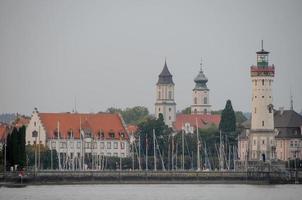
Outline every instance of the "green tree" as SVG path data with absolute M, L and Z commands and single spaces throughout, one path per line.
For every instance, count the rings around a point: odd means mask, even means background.
M 161 116 L 160 114 L 158 119 L 151 117 L 150 117 L 145 120 L 138 125 L 139 129 L 139 133 L 141 138 L 141 146 L 142 150 L 145 150 L 146 146 L 146 142 L 147 143 L 148 151 L 148 155 L 153 155 L 153 130 L 154 128 L 156 138 L 159 145 L 160 150 L 163 155 L 167 155 L 168 147 L 169 135 L 171 132 L 167 125 L 165 125 L 162 114 Z
M 232 104 L 230 100 L 227 100 L 226 105 L 223 111 L 222 111 L 220 124 L 219 125 L 219 130 L 221 130 L 223 132 L 235 132 L 236 128 L 236 120 L 235 113 L 233 109 Z
M 40 146 L 40 169 L 51 169 L 51 161 L 53 162 L 52 164 L 53 169 L 58 169 L 58 160 L 57 151 L 55 150 L 50 150 L 48 147 L 41 144 L 39 144 Z M 35 162 L 35 145 L 26 145 L 26 149 L 27 165 L 30 168 L 34 168 Z M 37 148 L 38 150 L 38 145 Z M 37 153 L 38 155 L 38 152 Z
M 133 124 L 137 125 L 141 122 L 145 120 L 149 115 L 149 112 L 147 108 L 142 106 L 135 106 L 135 107 L 123 109 L 119 108 L 115 108 L 111 107 L 106 110 L 106 112 L 111 113 L 120 113 L 122 116 L 126 124 Z
M 191 107 L 188 107 L 184 109 L 180 112 L 183 114 L 191 114 Z

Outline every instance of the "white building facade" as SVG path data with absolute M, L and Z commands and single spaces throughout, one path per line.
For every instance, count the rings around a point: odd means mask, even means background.
M 60 168 L 66 168 L 67 165 L 72 168 L 83 169 L 88 166 L 87 160 L 97 163 L 105 156 L 116 157 L 130 157 L 130 149 L 128 133 L 122 118 L 119 114 L 110 114 L 106 113 L 98 114 L 61 113 L 39 113 L 36 108 L 33 113 L 29 124 L 26 130 L 26 145 L 32 145 L 39 144 L 46 145 L 51 150 L 56 150 L 59 156 Z M 95 166 L 94 167 L 99 165 L 95 164 L 89 167 Z

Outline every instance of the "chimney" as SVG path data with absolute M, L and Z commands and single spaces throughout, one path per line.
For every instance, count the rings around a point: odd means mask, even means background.
M 280 114 L 281 116 L 284 112 L 284 107 L 280 107 L 279 110 L 280 110 Z

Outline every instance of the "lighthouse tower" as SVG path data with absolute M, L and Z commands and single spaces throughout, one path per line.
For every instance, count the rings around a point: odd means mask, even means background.
M 250 160 L 269 160 L 274 158 L 274 120 L 273 101 L 272 88 L 275 71 L 274 65 L 269 66 L 269 61 L 268 59 L 269 53 L 263 49 L 263 40 L 262 43 L 262 48 L 260 51 L 256 52 L 257 56 L 257 65 L 250 68 L 252 83 L 252 111 L 251 128 L 249 137 L 250 151 L 249 156 Z
M 166 63 L 166 60 L 162 71 L 159 75 L 158 81 L 156 85 L 156 93 L 155 114 L 157 119 L 161 114 L 163 117 L 165 124 L 169 126 L 170 127 L 172 127 L 176 119 L 176 104 L 174 100 L 174 84 L 171 73 L 170 73 Z
M 200 70 L 198 74 L 194 80 L 195 84 L 195 86 L 192 93 L 193 103 L 191 106 L 191 113 L 194 114 L 211 114 L 211 106 L 209 102 L 209 90 L 207 86 L 207 84 L 208 80 L 203 71 L 202 66 L 202 61 L 200 64 Z

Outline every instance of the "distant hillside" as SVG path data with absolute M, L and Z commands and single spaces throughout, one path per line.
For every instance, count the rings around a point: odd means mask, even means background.
M 0 122 L 5 123 L 9 123 L 13 122 L 16 118 L 16 114 L 12 113 L 3 113 L 5 114 L 0 114 Z

